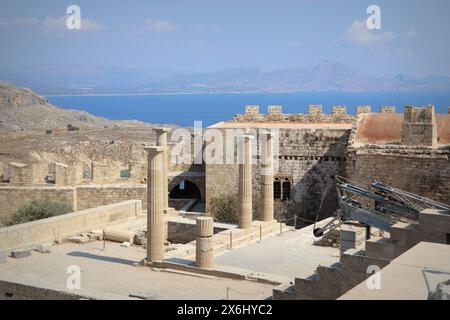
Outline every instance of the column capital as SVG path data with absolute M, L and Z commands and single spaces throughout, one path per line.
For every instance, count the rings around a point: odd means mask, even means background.
M 167 133 L 173 130 L 171 129 L 173 128 L 163 127 L 159 127 L 154 129 L 157 133 Z
M 167 151 L 168 148 L 165 146 L 146 146 L 148 147 L 144 147 L 144 149 L 149 155 L 158 153 L 162 152 Z

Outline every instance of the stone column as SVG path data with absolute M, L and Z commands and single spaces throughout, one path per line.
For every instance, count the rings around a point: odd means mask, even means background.
M 196 266 L 200 268 L 213 268 L 213 243 L 212 239 L 213 233 L 213 221 L 212 217 L 199 217 L 196 221 L 197 228 L 196 251 Z
M 239 165 L 239 187 L 238 220 L 238 228 L 242 229 L 246 229 L 251 227 L 252 223 L 252 154 L 251 141 L 253 137 L 246 134 L 241 142 L 241 157 Z
M 163 155 L 167 148 L 168 147 L 154 146 L 152 147 L 144 148 L 148 153 L 148 180 L 147 178 L 148 187 L 147 232 L 147 262 L 163 261 L 164 257 L 164 223 L 163 186 Z
M 274 179 L 273 174 L 274 176 L 273 155 L 273 147 L 272 134 L 269 132 L 262 133 L 265 137 L 265 143 L 262 149 L 261 160 L 262 158 L 261 169 L 261 181 L 260 204 L 260 220 L 268 222 L 273 221 L 274 213 L 274 184 L 273 186 Z
M 167 150 L 163 152 L 163 177 L 164 177 L 162 185 L 163 191 L 163 202 L 165 213 L 169 209 L 168 200 L 168 150 Z M 156 138 L 157 146 L 167 147 L 168 143 L 168 133 L 172 130 L 169 128 L 157 128 L 156 130 L 155 128 L 156 134 Z

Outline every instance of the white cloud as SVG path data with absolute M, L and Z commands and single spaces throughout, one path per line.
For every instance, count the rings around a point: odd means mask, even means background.
M 64 16 L 60 17 L 48 17 L 44 20 L 43 25 L 44 29 L 48 30 L 57 29 L 55 30 L 60 30 L 67 29 L 66 24 L 66 22 L 68 17 L 67 16 Z M 81 21 L 81 30 L 79 31 L 94 31 L 99 29 L 100 25 L 94 20 L 86 18 L 82 18 Z
M 168 21 L 164 20 L 158 20 L 150 19 L 150 18 L 145 20 L 145 25 L 147 29 L 153 32 L 158 33 L 174 31 L 176 31 L 179 29 L 178 26 Z
M 5 19 L 1 17 L 0 18 L 0 29 L 5 28 L 9 26 L 9 22 Z
M 13 22 L 15 26 L 24 27 L 30 27 L 39 25 L 40 23 L 39 19 L 34 17 L 32 18 L 18 18 L 13 20 Z
M 302 42 L 298 41 L 294 41 L 288 44 L 290 45 L 287 45 L 291 48 L 298 48 L 302 46 Z
M 348 42 L 363 45 L 381 44 L 389 42 L 394 40 L 405 39 L 410 39 L 415 37 L 416 35 L 414 31 L 410 31 L 403 33 L 397 33 L 390 31 L 386 31 L 370 30 L 368 29 L 365 21 L 361 21 L 355 20 L 352 24 L 346 31 L 345 38 Z

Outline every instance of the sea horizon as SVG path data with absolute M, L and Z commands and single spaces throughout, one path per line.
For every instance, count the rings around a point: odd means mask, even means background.
M 397 112 L 402 112 L 405 105 L 411 105 L 422 106 L 430 104 L 435 105 L 436 113 L 448 113 L 448 107 L 450 103 L 450 92 L 331 92 L 259 93 L 139 93 L 105 94 L 55 95 L 45 95 L 50 103 L 65 109 L 83 110 L 97 116 L 105 117 L 114 120 L 136 120 L 151 123 L 174 124 L 184 126 L 192 126 L 194 121 L 203 121 L 205 125 L 211 125 L 218 122 L 229 120 L 236 114 L 243 113 L 246 105 L 260 105 L 260 113 L 267 113 L 267 105 L 283 105 L 283 113 L 306 113 L 310 104 L 322 104 L 324 113 L 331 113 L 332 106 L 337 105 L 347 106 L 347 113 L 356 114 L 356 106 L 363 105 L 371 105 L 373 112 L 378 112 L 383 105 L 395 106 Z

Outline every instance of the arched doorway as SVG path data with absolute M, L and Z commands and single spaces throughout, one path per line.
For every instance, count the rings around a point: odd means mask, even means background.
M 184 180 L 174 187 L 169 194 L 169 198 L 174 199 L 196 199 L 200 200 L 201 198 L 201 193 L 198 187 L 192 182 L 188 180 Z

